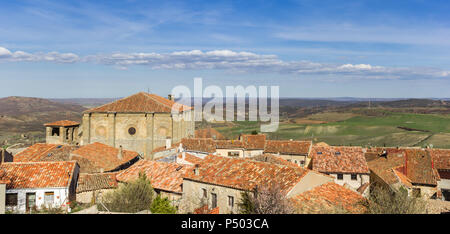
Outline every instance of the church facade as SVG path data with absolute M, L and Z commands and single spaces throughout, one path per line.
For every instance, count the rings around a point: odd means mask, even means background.
M 164 98 L 154 94 L 141 92 L 131 96 L 85 111 L 82 118 L 82 130 L 80 140 L 80 145 L 86 145 L 95 142 L 99 142 L 117 148 L 121 146 L 125 149 L 138 152 L 145 157 L 150 157 L 153 149 L 171 144 L 171 142 L 180 142 L 182 138 L 194 136 L 195 124 L 193 117 L 193 109 L 187 106 L 175 103 L 169 95 L 169 99 Z M 179 114 L 172 114 L 172 107 L 175 104 Z

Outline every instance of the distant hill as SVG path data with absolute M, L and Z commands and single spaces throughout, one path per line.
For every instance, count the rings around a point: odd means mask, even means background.
M 82 106 L 88 108 L 90 108 L 98 106 L 115 101 L 122 98 L 56 98 L 52 99 L 47 99 L 53 102 L 61 103 L 66 104 L 73 104 Z
M 27 97 L 13 97 L 0 98 L 0 145 L 4 140 L 8 140 L 8 142 L 16 142 L 10 139 L 17 138 L 16 134 L 33 135 L 42 138 L 44 135 L 44 123 L 65 119 L 81 122 L 82 112 L 87 109 L 79 105 L 71 104 L 64 104 L 50 101 L 46 99 Z
M 446 100 L 424 99 L 403 99 L 405 100 L 385 101 L 371 101 L 370 103 L 371 107 L 378 107 L 399 108 L 450 108 L 450 102 Z M 348 107 L 368 107 L 369 105 L 369 101 L 364 101 L 366 102 L 359 102 L 351 105 Z

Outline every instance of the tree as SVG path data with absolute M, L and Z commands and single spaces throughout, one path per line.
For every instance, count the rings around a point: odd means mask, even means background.
M 292 207 L 289 201 L 282 192 L 281 187 L 275 183 L 271 185 L 266 185 L 255 188 L 252 193 L 247 192 L 243 192 L 240 202 L 238 205 L 242 214 L 289 214 L 293 213 Z
M 367 213 L 376 214 L 415 214 L 426 213 L 426 204 L 424 200 L 419 197 L 414 197 L 408 196 L 408 192 L 405 188 L 401 187 L 397 190 L 393 191 L 389 189 L 378 185 L 374 185 L 370 192 L 370 196 L 367 202 L 364 204 L 367 208 Z
M 177 210 L 176 207 L 172 206 L 170 201 L 169 201 L 167 197 L 163 198 L 160 198 L 162 197 L 158 195 L 152 203 L 150 210 L 152 213 L 165 214 L 175 214 Z
M 153 189 L 150 183 L 145 174 L 139 174 L 139 178 L 134 181 L 125 184 L 113 192 L 105 194 L 102 200 L 102 202 L 106 207 L 109 211 L 118 212 L 126 212 L 133 213 L 149 209 L 151 205 L 153 196 Z

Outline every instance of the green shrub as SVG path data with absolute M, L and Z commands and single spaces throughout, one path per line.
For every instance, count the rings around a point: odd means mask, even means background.
M 167 197 L 163 198 L 160 198 L 162 197 L 158 195 L 152 203 L 150 210 L 152 213 L 163 214 L 175 214 L 177 210 L 171 203 L 168 199 Z

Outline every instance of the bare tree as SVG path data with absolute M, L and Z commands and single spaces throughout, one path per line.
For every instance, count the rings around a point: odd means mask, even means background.
M 271 185 L 265 185 L 257 187 L 251 192 L 243 192 L 241 200 L 239 204 L 240 212 L 244 214 L 290 214 L 295 212 L 291 204 L 282 191 L 280 186 L 277 184 L 273 184 Z

